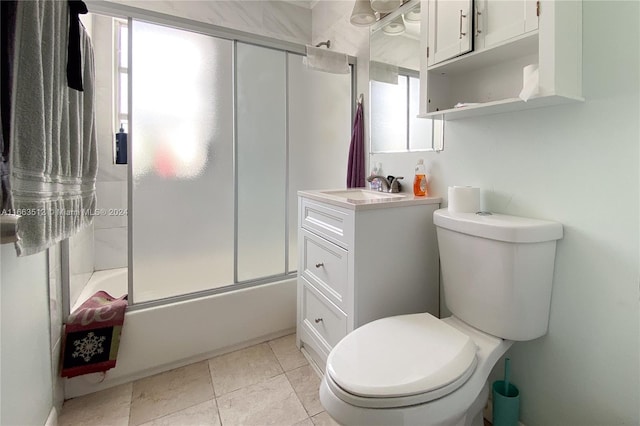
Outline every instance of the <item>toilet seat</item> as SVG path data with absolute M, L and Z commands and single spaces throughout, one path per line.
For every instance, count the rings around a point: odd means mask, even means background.
M 470 336 L 427 313 L 384 318 L 364 325 L 342 339 L 331 352 L 327 360 L 327 383 L 339 398 L 352 405 L 376 408 L 409 406 L 440 398 L 459 388 L 473 373 L 477 364 L 476 355 L 477 348 Z

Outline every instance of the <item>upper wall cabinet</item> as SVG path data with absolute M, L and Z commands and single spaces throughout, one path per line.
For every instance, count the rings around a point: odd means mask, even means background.
M 429 2 L 429 7 L 428 11 L 429 21 L 428 26 L 430 55 L 428 55 L 428 65 L 432 65 L 460 55 L 468 52 L 472 50 L 472 21 L 473 5 L 472 0 L 434 0 Z M 428 10 L 425 7 L 421 10 Z
M 421 93 L 420 116 L 447 120 L 526 109 L 575 101 L 582 101 L 582 4 L 580 0 L 508 0 L 422 0 L 422 20 L 421 42 L 425 53 L 421 61 Z M 537 91 L 524 100 L 519 97 L 526 80 L 535 81 L 535 75 L 524 77 L 524 68 L 529 65 L 537 66 Z
M 537 0 L 513 0 L 509 1 L 493 0 L 476 0 L 474 3 L 474 46 L 475 50 L 487 49 L 531 31 L 538 29 Z

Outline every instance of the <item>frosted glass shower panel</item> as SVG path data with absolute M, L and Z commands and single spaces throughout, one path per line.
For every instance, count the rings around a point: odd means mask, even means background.
M 131 29 L 132 44 L 132 154 L 133 191 L 132 218 L 134 303 L 175 296 L 232 284 L 234 244 L 233 139 L 232 42 L 186 31 L 135 21 Z
M 237 140 L 237 214 L 238 218 L 237 243 L 237 280 L 242 281 L 285 274 L 286 184 L 287 171 L 286 104 L 286 56 L 284 52 L 252 45 L 237 43 L 236 48 Z

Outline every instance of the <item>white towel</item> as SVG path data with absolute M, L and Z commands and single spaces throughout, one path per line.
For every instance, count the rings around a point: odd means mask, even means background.
M 21 216 L 19 224 L 21 240 L 15 244 L 19 256 L 36 253 L 75 233 L 91 223 L 95 206 L 95 184 L 97 169 L 97 147 L 94 108 L 94 59 L 90 38 L 81 27 L 81 37 L 84 93 L 67 87 L 66 72 L 69 14 L 67 2 L 39 0 L 18 2 L 11 135 L 10 171 L 11 175 L 11 189 L 15 212 Z
M 343 53 L 334 52 L 327 49 L 314 47 L 307 44 L 306 49 L 306 57 L 303 58 L 303 62 L 307 68 L 336 74 L 349 74 L 350 72 L 347 55 Z

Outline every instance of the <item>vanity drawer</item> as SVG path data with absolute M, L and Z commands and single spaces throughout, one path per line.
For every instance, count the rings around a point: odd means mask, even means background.
M 305 198 L 301 198 L 301 204 L 299 221 L 299 225 L 303 228 L 311 231 L 346 249 L 349 249 L 349 242 L 353 233 L 353 212 L 338 207 L 317 203 Z
M 300 229 L 300 241 L 302 250 L 301 265 L 301 274 L 318 290 L 339 307 L 343 310 L 347 310 L 345 306 L 348 287 L 348 252 L 340 247 L 327 241 L 308 231 Z
M 302 304 L 303 304 L 303 325 L 330 350 L 336 344 L 347 334 L 347 320 L 346 316 L 338 307 L 334 305 L 301 277 L 303 284 Z

